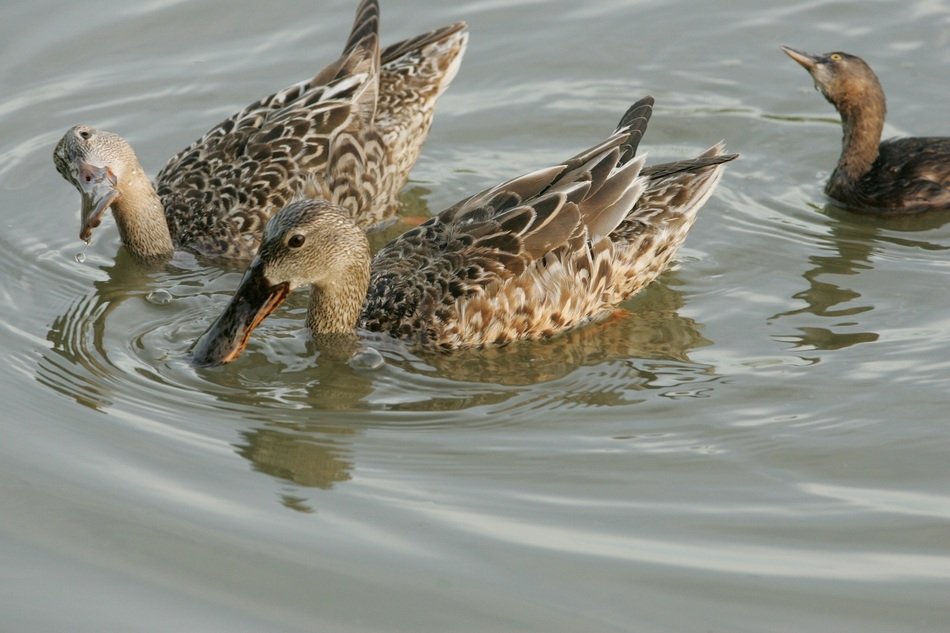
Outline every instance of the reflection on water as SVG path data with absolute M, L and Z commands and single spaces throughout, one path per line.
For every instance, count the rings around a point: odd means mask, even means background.
M 806 302 L 804 307 L 784 311 L 769 317 L 771 321 L 806 313 L 825 318 L 838 318 L 856 315 L 873 309 L 873 305 L 854 304 L 861 296 L 857 291 L 826 279 L 830 276 L 851 276 L 872 268 L 871 257 L 874 247 L 873 241 L 862 235 L 855 235 L 849 225 L 840 223 L 831 224 L 829 235 L 821 238 L 822 251 L 835 253 L 828 255 L 809 255 L 808 262 L 814 266 L 801 275 L 809 283 L 807 288 L 793 295 L 793 299 Z M 879 334 L 872 332 L 837 332 L 825 327 L 806 326 L 797 328 L 801 334 L 783 337 L 797 348 L 824 350 L 842 349 L 857 344 L 876 341 Z M 851 323 L 839 324 L 835 327 L 851 327 Z
M 150 280 L 149 271 L 138 264 L 121 248 L 113 264 L 101 268 L 107 275 L 105 280 L 95 281 L 91 292 L 73 301 L 67 311 L 54 319 L 46 335 L 51 347 L 38 363 L 37 381 L 74 399 L 80 404 L 101 411 L 113 403 L 108 390 L 114 382 L 116 368 L 109 363 L 111 345 L 106 343 L 106 326 L 109 315 L 131 296 L 128 288 L 143 287 Z
M 917 232 L 940 227 L 950 219 L 950 212 L 912 216 L 881 218 L 860 216 L 828 204 L 823 210 L 830 219 L 827 235 L 814 236 L 822 251 L 833 254 L 809 255 L 808 260 L 812 267 L 801 275 L 809 283 L 806 289 L 792 295 L 793 299 L 805 302 L 805 306 L 776 313 L 770 317 L 769 322 L 804 314 L 811 314 L 821 318 L 843 319 L 830 328 L 813 325 L 797 327 L 799 334 L 777 337 L 797 348 L 820 350 L 838 350 L 879 340 L 880 336 L 877 332 L 855 332 L 850 329 L 859 323 L 854 319 L 846 319 L 874 310 L 873 300 L 857 301 L 862 295 L 843 283 L 843 278 L 859 275 L 874 268 L 873 256 L 881 250 L 883 244 L 893 244 L 929 251 L 948 250 L 945 246 L 918 239 L 895 237 L 887 231 Z M 833 275 L 836 281 L 828 280 Z
M 276 424 L 270 427 L 241 432 L 245 442 L 235 445 L 237 453 L 252 463 L 255 470 L 297 485 L 321 489 L 330 489 L 334 484 L 350 480 L 353 467 L 351 454 L 336 438 L 349 436 L 356 432 L 351 428 L 340 425 L 307 424 L 301 425 Z M 306 512 L 313 511 L 301 497 L 285 492 L 281 497 L 282 503 L 292 509 Z

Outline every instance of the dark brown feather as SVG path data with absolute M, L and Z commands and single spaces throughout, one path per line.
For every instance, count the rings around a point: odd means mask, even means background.
M 950 137 L 919 137 L 891 139 L 881 142 L 886 110 L 884 91 L 877 76 L 863 59 L 841 51 L 818 55 L 812 55 L 783 46 L 786 53 L 809 72 L 816 86 L 840 114 L 842 123 L 842 149 L 837 165 L 825 187 L 826 194 L 843 207 L 856 212 L 883 215 L 913 214 L 929 211 L 950 210 Z

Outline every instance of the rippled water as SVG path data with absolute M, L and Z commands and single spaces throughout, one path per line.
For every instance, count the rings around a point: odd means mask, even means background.
M 309 75 L 338 53 L 356 2 L 250 4 L 198 1 L 14 3 L 0 22 L 0 203 L 6 218 L 0 240 L 4 409 L 0 450 L 0 613 L 3 631 L 944 631 L 950 626 L 950 414 L 950 322 L 947 286 L 950 216 L 880 222 L 827 207 L 820 189 L 838 153 L 838 122 L 803 71 L 777 50 L 782 43 L 817 52 L 839 49 L 867 56 L 889 94 L 888 134 L 949 134 L 950 7 L 943 1 L 761 3 L 591 1 L 431 3 L 382 0 L 385 42 L 465 18 L 472 42 L 405 194 L 406 214 L 426 216 L 483 187 L 565 157 L 604 137 L 630 102 L 649 92 L 659 103 L 643 146 L 657 162 L 694 153 L 723 138 L 739 153 L 671 270 L 613 319 L 550 341 L 453 356 L 414 354 L 391 340 L 368 340 L 387 361 L 378 371 L 359 370 L 319 355 L 300 327 L 305 301 L 299 296 L 260 329 L 242 360 L 223 369 L 195 370 L 185 353 L 237 284 L 239 273 L 204 267 L 185 254 L 161 270 L 141 270 L 119 250 L 116 229 L 106 225 L 87 250 L 78 242 L 78 195 L 52 169 L 51 147 L 67 127 L 81 121 L 125 134 L 150 172 L 214 123 L 259 96 Z

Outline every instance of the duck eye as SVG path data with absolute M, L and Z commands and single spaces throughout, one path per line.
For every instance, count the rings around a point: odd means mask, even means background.
M 841 61 L 842 57 L 839 53 L 835 53 L 829 56 L 832 61 L 838 62 L 836 61 Z
M 82 130 L 79 134 L 81 138 L 87 140 L 89 139 L 91 135 L 89 131 L 87 130 Z
M 289 247 L 294 248 L 300 248 L 305 242 L 305 236 L 301 234 L 294 234 L 289 238 L 287 243 Z

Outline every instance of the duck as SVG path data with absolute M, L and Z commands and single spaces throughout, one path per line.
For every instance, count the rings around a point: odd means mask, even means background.
M 398 211 L 398 194 L 418 156 L 433 119 L 435 105 L 459 69 L 468 38 L 465 22 L 458 22 L 380 49 L 378 36 L 379 6 L 376 0 L 361 1 L 342 55 L 311 78 L 258 100 L 221 122 L 168 161 L 151 183 L 131 146 L 120 135 L 81 124 L 69 129 L 55 147 L 53 157 L 56 170 L 80 191 L 82 201 L 80 238 L 87 242 L 108 208 L 112 208 L 121 241 L 134 258 L 143 261 L 166 260 L 179 248 L 210 259 L 249 261 L 257 251 L 265 222 L 277 211 L 299 197 L 321 198 L 344 210 L 360 226 L 369 227 L 384 221 Z
M 201 367 L 233 362 L 245 348 L 252 332 L 296 288 L 310 286 L 307 326 L 315 338 L 352 334 L 359 328 L 405 340 L 412 346 L 439 352 L 502 345 L 520 340 L 544 339 L 609 315 L 616 305 L 653 281 L 668 265 L 721 178 L 725 164 L 738 156 L 726 153 L 723 141 L 691 159 L 649 166 L 636 151 L 653 111 L 654 99 L 648 96 L 631 105 L 610 137 L 565 161 L 512 179 L 468 197 L 394 239 L 372 256 L 366 236 L 345 212 L 326 200 L 295 200 L 268 221 L 260 248 L 227 306 L 191 348 L 193 362 Z
M 838 162 L 825 187 L 825 193 L 839 206 L 854 212 L 882 215 L 916 214 L 929 211 L 950 209 L 950 137 L 900 137 L 881 141 L 886 111 L 885 95 L 879 79 L 867 63 L 858 56 L 838 51 L 816 56 L 784 45 L 781 50 L 810 73 L 816 87 L 840 114 L 843 129 L 842 148 Z

